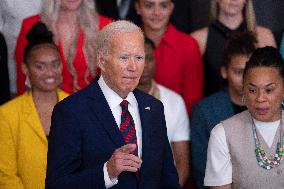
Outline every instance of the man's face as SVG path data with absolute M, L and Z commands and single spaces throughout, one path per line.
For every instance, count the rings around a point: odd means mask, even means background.
M 174 5 L 171 0 L 139 0 L 136 4 L 136 9 L 137 11 L 141 16 L 144 26 L 156 31 L 162 30 L 162 29 L 166 28 L 173 10 L 174 6 Z
M 103 61 L 100 65 L 102 71 L 102 75 L 107 85 L 119 95 L 120 97 L 125 98 L 129 92 L 133 91 L 136 87 L 143 72 L 144 65 L 145 61 L 144 42 L 143 38 L 140 33 L 136 32 L 129 32 L 125 33 L 121 32 L 120 33 L 116 32 L 110 40 L 109 49 L 106 56 L 104 56 Z

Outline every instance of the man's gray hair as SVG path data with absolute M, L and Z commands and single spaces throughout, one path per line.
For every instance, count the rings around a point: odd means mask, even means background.
M 140 27 L 129 21 L 123 20 L 120 20 L 113 22 L 104 27 L 101 31 L 98 32 L 96 42 L 96 52 L 99 53 L 108 53 L 109 47 L 110 49 L 110 44 L 113 37 L 115 37 L 115 34 L 120 33 L 128 33 L 137 32 L 141 34 L 141 38 L 144 39 L 144 36 L 142 31 Z

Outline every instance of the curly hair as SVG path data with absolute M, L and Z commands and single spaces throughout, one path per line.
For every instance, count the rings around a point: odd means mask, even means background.
M 94 77 L 96 73 L 97 66 L 95 60 L 95 47 L 96 31 L 98 31 L 98 16 L 95 5 L 94 0 L 83 0 L 78 11 L 77 15 L 79 22 L 79 26 L 76 30 L 76 35 L 73 35 L 70 51 L 68 53 L 68 57 L 66 57 L 67 67 L 74 78 L 73 83 L 73 88 L 79 88 L 77 81 L 77 75 L 73 64 L 76 52 L 77 43 L 80 31 L 82 30 L 84 33 L 84 40 L 83 51 L 85 55 L 86 59 L 87 67 L 87 71 L 85 74 L 84 78 L 87 83 L 89 83 L 87 79 L 89 75 Z M 56 23 L 58 22 L 61 5 L 61 0 L 44 0 L 41 12 L 40 14 L 42 22 L 47 25 L 48 29 L 54 33 L 54 39 L 58 44 L 58 33 L 56 27 Z

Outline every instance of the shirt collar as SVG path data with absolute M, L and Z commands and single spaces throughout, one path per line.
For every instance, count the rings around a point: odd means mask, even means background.
M 120 106 L 120 104 L 123 100 L 127 100 L 128 101 L 130 106 L 133 107 L 137 106 L 137 101 L 133 93 L 134 92 L 130 92 L 126 98 L 124 99 L 123 99 L 114 91 L 106 84 L 102 76 L 101 76 L 98 81 L 98 83 L 106 99 L 108 104 L 111 109 L 116 108 L 118 106 Z
M 177 31 L 172 24 L 168 24 L 167 29 L 161 40 L 160 44 L 163 43 L 165 43 L 171 47 L 176 47 L 179 42 L 180 41 L 176 39 L 177 33 Z

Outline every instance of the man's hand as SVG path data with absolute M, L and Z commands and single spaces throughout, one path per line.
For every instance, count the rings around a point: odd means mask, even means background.
M 136 144 L 127 144 L 115 150 L 111 157 L 107 162 L 107 169 L 110 179 L 112 179 L 119 176 L 120 173 L 124 171 L 135 172 L 141 167 L 142 161 L 140 158 L 132 154 L 133 152 L 136 148 L 137 147 Z

